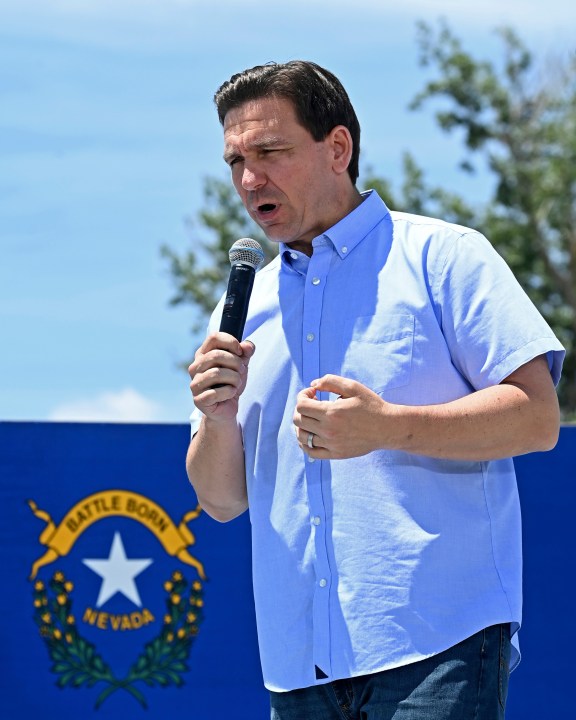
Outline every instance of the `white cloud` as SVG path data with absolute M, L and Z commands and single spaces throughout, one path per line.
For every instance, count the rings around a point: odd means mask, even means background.
M 162 420 L 162 409 L 158 404 L 131 388 L 125 388 L 116 392 L 105 392 L 96 396 L 81 398 L 60 404 L 50 412 L 48 419 L 54 421 L 81 422 L 125 422 L 129 423 L 138 422 L 157 422 Z

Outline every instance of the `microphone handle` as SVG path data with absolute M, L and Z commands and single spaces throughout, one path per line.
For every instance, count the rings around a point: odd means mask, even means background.
M 238 262 L 232 266 L 230 274 L 220 327 L 220 331 L 233 335 L 237 340 L 241 341 L 245 325 L 250 297 L 255 277 L 255 270 L 252 266 Z

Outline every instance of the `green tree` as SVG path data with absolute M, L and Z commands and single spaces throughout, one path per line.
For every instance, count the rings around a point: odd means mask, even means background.
M 436 113 L 437 124 L 446 132 L 460 131 L 466 153 L 460 167 L 466 172 L 474 172 L 474 160 L 479 157 L 495 177 L 494 192 L 487 206 L 477 211 L 473 224 L 483 231 L 506 260 L 526 291 L 554 329 L 568 351 L 559 392 L 564 418 L 576 417 L 576 55 L 566 62 L 556 61 L 555 69 L 535 68 L 534 58 L 512 29 L 498 30 L 504 50 L 502 67 L 472 58 L 444 22 L 436 29 L 424 23 L 419 23 L 420 64 L 436 74 L 415 98 L 411 107 L 418 110 L 429 100 L 439 101 L 441 106 Z
M 402 180 L 398 189 L 368 166 L 363 172 L 361 186 L 376 188 L 391 208 L 437 217 L 478 228 L 491 240 L 567 348 L 567 357 L 559 392 L 564 419 L 576 417 L 576 58 L 557 66 L 554 73 L 542 71 L 539 80 L 533 57 L 511 28 L 499 31 L 503 52 L 502 65 L 473 58 L 444 22 L 436 28 L 421 22 L 418 27 L 418 45 L 423 71 L 435 75 L 414 99 L 410 108 L 418 110 L 431 100 L 441 104 L 434 117 L 442 131 L 456 133 L 463 143 L 464 155 L 460 164 L 462 172 L 473 173 L 479 162 L 494 176 L 494 192 L 485 206 L 474 207 L 457 193 L 427 183 L 423 171 L 409 153 L 403 155 Z M 236 238 L 247 235 L 260 241 L 270 257 L 276 252 L 257 227 L 250 222 L 229 182 L 208 178 L 205 184 L 206 207 L 199 215 L 200 224 L 213 236 L 207 241 L 192 237 L 197 248 L 181 257 L 166 247 L 161 250 L 168 260 L 177 290 L 170 303 L 190 303 L 198 310 L 194 331 L 198 330 L 224 290 L 229 271 L 228 250 Z
M 362 187 L 376 190 L 390 208 L 432 217 L 438 217 L 447 221 L 469 226 L 473 226 L 477 219 L 477 212 L 462 197 L 443 188 L 430 186 L 426 181 L 423 171 L 409 152 L 404 152 L 402 159 L 402 183 L 397 194 L 387 180 L 377 175 L 372 167 L 368 166 L 363 173 L 361 180 Z

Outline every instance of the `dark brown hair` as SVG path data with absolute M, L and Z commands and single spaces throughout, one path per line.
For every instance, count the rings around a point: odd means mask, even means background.
M 228 112 L 247 102 L 267 97 L 278 97 L 290 100 L 294 107 L 297 118 L 301 125 L 309 131 L 315 141 L 323 141 L 335 126 L 342 125 L 348 129 L 352 137 L 353 143 L 352 156 L 347 170 L 354 185 L 359 175 L 360 127 L 356 114 L 346 91 L 336 76 L 313 62 L 298 60 L 285 63 L 270 63 L 254 67 L 234 75 L 217 90 L 214 97 L 219 119 L 222 126 Z

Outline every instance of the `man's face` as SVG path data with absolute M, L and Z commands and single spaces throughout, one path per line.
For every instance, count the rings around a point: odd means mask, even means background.
M 264 98 L 248 102 L 228 112 L 224 122 L 224 158 L 231 169 L 233 183 L 249 214 L 262 229 L 270 240 L 288 243 L 299 249 L 310 248 L 312 239 L 330 227 L 343 216 L 336 185 L 343 181 L 333 169 L 334 149 L 330 134 L 325 140 L 317 142 L 305 128 L 298 123 L 292 103 L 284 98 Z

